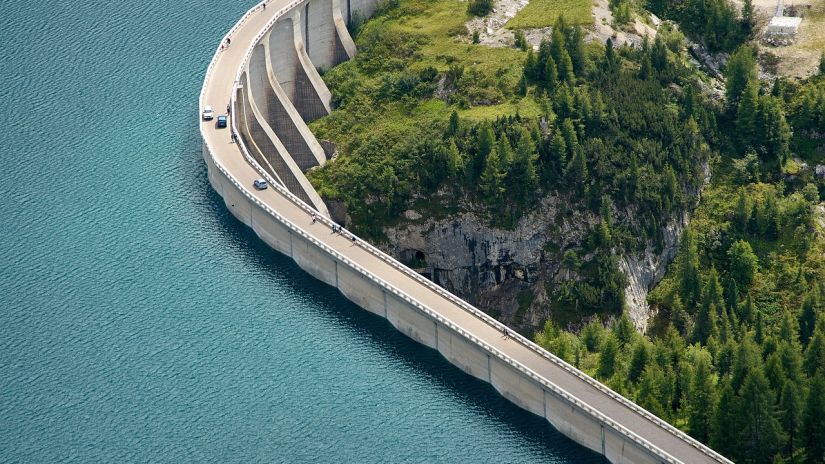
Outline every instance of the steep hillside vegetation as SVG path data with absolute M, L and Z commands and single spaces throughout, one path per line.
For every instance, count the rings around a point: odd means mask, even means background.
M 338 156 L 309 176 L 338 219 L 429 277 L 522 331 L 534 333 L 539 343 L 739 462 L 824 462 L 825 431 L 825 165 L 825 77 L 815 77 L 799 84 L 759 82 L 754 50 L 741 45 L 748 37 L 749 20 L 725 0 L 655 5 L 666 16 L 682 16 L 686 32 L 712 49 L 733 51 L 725 72 L 726 91 L 722 102 L 706 97 L 708 78 L 689 64 L 681 34 L 670 24 L 638 48 L 584 42 L 585 31 L 560 19 L 540 47 L 531 51 L 523 41 L 512 48 L 492 48 L 473 43 L 472 33 L 464 28 L 467 4 L 453 1 L 400 0 L 387 5 L 355 35 L 360 55 L 324 75 L 338 109 L 312 125 L 318 137 L 336 143 Z

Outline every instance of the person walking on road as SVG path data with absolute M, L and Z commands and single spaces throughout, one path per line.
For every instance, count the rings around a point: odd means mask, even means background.
M 315 224 L 317 217 L 316 219 L 316 214 L 313 212 L 311 215 L 311 223 L 314 224 Z

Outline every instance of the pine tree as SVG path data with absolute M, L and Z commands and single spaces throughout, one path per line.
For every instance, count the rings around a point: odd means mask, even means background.
M 749 335 L 746 335 L 737 348 L 731 375 L 731 385 L 735 392 L 739 392 L 748 374 L 761 364 L 761 357 L 759 349 Z
M 660 72 L 664 70 L 667 66 L 668 62 L 667 57 L 667 48 L 664 43 L 660 35 L 657 34 L 654 44 L 651 51 L 651 61 L 653 66 L 656 70 Z
M 563 53 L 567 53 L 567 54 L 569 59 L 569 54 L 566 49 L 565 36 L 565 26 L 563 17 L 559 17 L 552 29 L 549 53 L 557 63 L 561 62 Z M 572 67 L 572 60 L 571 62 L 571 69 Z
M 707 278 L 705 286 L 702 293 L 702 304 L 706 306 L 714 305 L 719 313 L 724 312 L 724 303 L 722 287 L 715 266 L 712 266 Z
M 523 73 L 526 78 L 531 82 L 537 82 L 540 78 L 540 74 L 538 68 L 538 61 L 535 54 L 529 49 L 527 57 L 525 61 Z
M 543 72 L 543 79 L 542 83 L 544 88 L 550 92 L 554 92 L 558 85 L 558 73 L 556 64 L 552 57 L 553 56 L 548 55 L 544 63 Z
M 526 129 L 521 128 L 515 150 L 515 154 L 511 168 L 507 179 L 508 191 L 512 192 L 513 199 L 521 201 L 534 193 L 536 189 L 538 178 L 535 165 L 538 156 L 531 138 Z
M 759 117 L 759 106 L 758 84 L 756 80 L 751 80 L 746 85 L 739 98 L 737 109 L 737 117 L 736 122 L 738 134 L 741 141 L 748 147 L 756 146 L 761 140 L 760 128 L 758 123 Z
M 706 305 L 702 304 L 700 307 L 694 327 L 693 336 L 693 340 L 703 345 L 707 345 L 709 339 L 718 337 L 719 334 L 716 319 L 717 321 L 717 311 L 714 304 Z
M 684 232 L 680 243 L 678 252 L 679 256 L 679 264 L 677 274 L 679 282 L 679 291 L 682 302 L 688 308 L 694 308 L 699 300 L 701 295 L 701 284 L 699 276 L 699 269 L 697 248 L 691 230 L 689 229 Z
M 603 71 L 607 74 L 611 74 L 615 72 L 618 66 L 617 60 L 618 60 L 614 50 L 613 43 L 612 39 L 608 38 L 605 45 L 605 51 L 604 58 L 601 65 Z
M 755 336 L 754 336 L 756 343 L 760 345 L 764 343 L 765 337 L 764 333 L 765 329 L 764 317 L 761 310 L 755 310 L 755 317 L 754 330 Z
M 659 417 L 664 417 L 666 412 L 663 403 L 667 404 L 666 397 L 665 399 L 661 388 L 664 381 L 663 375 L 661 370 L 655 363 L 648 366 L 643 372 L 639 386 L 636 400 L 638 405 Z
M 740 288 L 749 289 L 758 270 L 758 259 L 747 241 L 739 240 L 733 244 L 728 251 L 729 267 L 732 278 L 736 280 L 737 284 Z
M 738 105 L 740 96 L 745 89 L 749 82 L 756 81 L 757 78 L 756 67 L 753 50 L 747 46 L 742 46 L 735 51 L 731 56 L 728 62 L 725 73 L 726 79 L 726 96 L 729 109 L 736 109 Z
M 741 425 L 742 421 L 741 417 L 742 401 L 735 393 L 730 383 L 724 382 L 721 386 L 720 393 L 711 426 L 711 432 L 710 443 L 713 449 L 728 457 L 738 456 L 739 452 L 737 448 L 738 438 L 738 433 L 741 429 Z
M 555 164 L 559 167 L 563 168 L 567 163 L 567 156 L 568 150 L 567 145 L 562 135 L 561 131 L 556 131 L 551 141 L 550 148 L 551 153 L 555 156 Z
M 644 370 L 651 361 L 651 356 L 650 349 L 645 341 L 637 343 L 633 351 L 628 371 L 628 379 L 633 383 L 637 382 Z
M 753 303 L 750 294 L 748 294 L 744 304 L 740 306 L 740 311 L 739 318 L 742 323 L 748 323 L 752 322 L 756 311 Z
M 612 333 L 608 333 L 601 345 L 600 352 L 599 363 L 597 373 L 600 378 L 605 379 L 611 378 L 616 371 L 618 361 L 619 345 L 619 341 Z
M 625 313 L 621 316 L 613 328 L 613 332 L 619 342 L 621 348 L 623 349 L 631 343 L 637 335 L 633 324 Z
M 821 372 L 813 378 L 805 407 L 804 422 L 804 427 L 805 433 L 804 440 L 808 462 L 825 462 L 825 378 Z
M 759 109 L 758 113 L 759 117 L 757 130 L 761 130 L 763 149 L 759 152 L 764 154 L 764 158 L 779 167 L 783 165 L 789 153 L 789 147 L 791 135 L 790 127 L 786 120 L 782 104 L 777 98 L 765 95 L 759 99 Z
M 695 372 L 690 387 L 690 396 L 688 404 L 688 427 L 692 436 L 705 444 L 710 437 L 713 412 L 716 407 L 716 398 L 712 372 L 709 360 L 704 355 L 696 358 Z
M 501 166 L 498 150 L 495 146 L 487 155 L 485 164 L 479 182 L 479 187 L 487 202 L 493 205 L 500 206 L 503 199 L 503 195 L 505 191 L 504 184 L 504 178 L 505 174 Z
M 802 395 L 796 383 L 791 380 L 786 380 L 783 387 L 780 402 L 782 428 L 786 433 L 788 437 L 786 448 L 788 455 L 793 456 L 797 438 L 803 424 L 803 400 Z
M 571 183 L 575 186 L 579 193 L 585 192 L 587 188 L 588 173 L 587 166 L 585 159 L 584 151 L 579 148 L 575 150 L 574 154 L 567 167 L 567 173 Z
M 788 379 L 798 383 L 803 381 L 803 365 L 804 363 L 799 343 L 784 341 L 780 343 L 778 352 L 785 374 Z
M 744 0 L 741 13 L 742 17 L 742 25 L 743 35 L 746 37 L 750 37 L 753 31 L 755 23 L 755 15 L 752 0 Z
M 558 77 L 559 81 L 569 83 L 573 83 L 575 79 L 573 68 L 573 64 L 569 54 L 566 49 L 562 50 L 560 59 L 556 61 Z
M 464 160 L 454 140 L 451 139 L 448 146 L 446 154 L 447 154 L 447 160 L 448 176 L 455 176 L 463 170 L 464 164 Z
M 574 74 L 578 76 L 581 76 L 586 64 L 586 55 L 584 47 L 584 35 L 580 27 L 577 26 L 572 28 L 570 34 L 568 34 L 566 42 L 566 47 L 572 62 Z
M 755 368 L 750 371 L 742 387 L 743 425 L 740 436 L 740 446 L 743 454 L 756 462 L 766 462 L 780 450 L 785 441 L 781 426 L 775 414 L 774 394 L 760 368 Z
M 825 335 L 821 329 L 817 329 L 810 340 L 805 353 L 804 367 L 809 376 L 814 376 L 817 372 L 825 374 Z
M 522 75 L 518 83 L 517 93 L 518 95 L 523 97 L 527 95 L 527 83 L 526 76 Z
M 816 286 L 812 291 L 807 294 L 803 302 L 799 317 L 800 337 L 801 343 L 806 346 L 814 332 L 816 321 L 816 314 L 815 309 L 818 305 L 818 296 L 816 293 Z
M 459 130 L 460 121 L 457 113 L 454 109 L 451 114 L 449 120 L 448 126 L 446 134 L 449 137 L 453 136 L 457 134 Z

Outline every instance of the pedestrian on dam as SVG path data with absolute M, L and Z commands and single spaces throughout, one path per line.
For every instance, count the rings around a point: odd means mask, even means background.
M 316 214 L 313 212 L 311 215 L 311 223 L 314 224 L 315 224 L 317 217 L 316 219 Z
M 357 237 L 354 235 L 353 234 L 351 238 L 353 245 L 355 245 L 357 241 Z

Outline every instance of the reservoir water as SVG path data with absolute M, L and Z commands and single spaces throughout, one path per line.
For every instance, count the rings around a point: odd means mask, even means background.
M 315 281 L 286 258 L 270 250 L 226 211 L 219 197 L 208 187 L 197 126 L 197 98 L 206 66 L 219 39 L 254 2 L 187 0 L 172 2 L 37 0 L 19 3 L 4 0 L 0 17 L 0 94 L 2 121 L 0 184 L 0 461 L 5 462 L 549 462 L 601 462 L 601 458 L 560 435 L 545 422 L 500 398 L 490 386 L 466 376 L 439 356 L 396 332 L 387 322 L 357 308 L 332 288 Z

